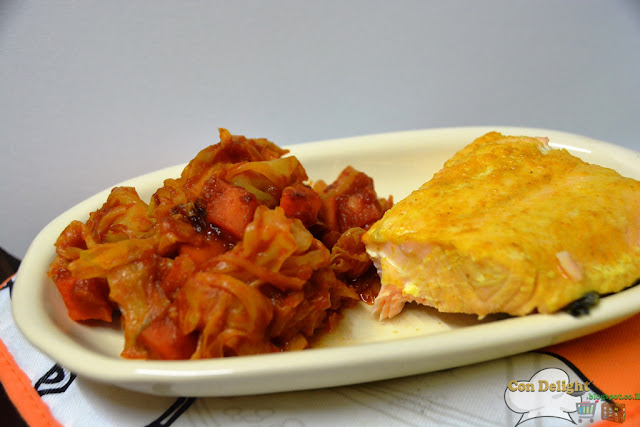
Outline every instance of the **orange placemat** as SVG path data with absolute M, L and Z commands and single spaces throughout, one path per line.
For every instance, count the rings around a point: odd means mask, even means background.
M 44 403 L 28 377 L 20 368 L 2 341 L 0 341 L 0 381 L 3 385 L 8 396 L 27 423 L 31 426 L 61 426 L 52 415 L 48 406 Z M 0 289 L 6 286 L 12 276 L 0 284 Z
M 640 313 L 614 326 L 592 334 L 543 349 L 542 352 L 560 357 L 578 373 L 584 376 L 583 380 L 593 381 L 590 388 L 594 396 L 603 397 L 598 400 L 602 400 L 625 406 L 626 418 L 624 422 L 627 425 L 640 425 Z M 602 421 L 602 424 L 608 424 L 612 421 Z

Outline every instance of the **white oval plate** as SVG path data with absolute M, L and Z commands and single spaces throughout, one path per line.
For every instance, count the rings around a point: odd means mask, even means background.
M 276 392 L 352 384 L 434 371 L 529 351 L 594 332 L 619 322 L 640 310 L 640 285 L 604 298 L 588 315 L 577 318 L 565 313 L 504 319 L 488 318 L 480 322 L 474 316 L 443 314 L 427 307 L 409 307 L 398 317 L 383 323 L 376 321 L 365 304 L 349 311 L 335 333 L 321 338 L 312 349 L 297 352 L 192 361 L 147 361 L 122 359 L 119 355 L 123 347 L 123 332 L 113 325 L 87 326 L 72 322 L 68 317 L 60 295 L 46 273 L 55 254 L 53 244 L 64 227 L 73 219 L 84 220 L 107 199 L 108 189 L 86 200 L 59 216 L 40 232 L 30 247 L 19 269 L 12 296 L 13 312 L 17 324 L 29 341 L 60 364 L 79 375 L 138 391 L 161 395 L 204 396 L 225 396 Z M 640 153 L 573 134 L 549 130 L 495 126 L 435 129 L 366 136 L 289 146 L 305 167 L 311 179 L 332 181 L 345 166 L 350 164 L 372 176 L 379 196 L 391 194 L 398 201 L 431 177 L 451 155 L 477 137 L 493 129 L 507 134 L 549 137 L 553 145 L 566 148 L 586 161 L 614 168 L 624 175 L 639 179 Z M 135 186 L 143 200 L 148 200 L 165 178 L 179 176 L 184 164 L 152 173 L 118 184 Z

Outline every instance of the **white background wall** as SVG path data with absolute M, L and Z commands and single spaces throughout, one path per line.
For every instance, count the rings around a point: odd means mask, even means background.
M 401 130 L 464 125 L 517 125 L 570 131 L 640 150 L 640 2 L 632 0 L 498 1 L 284 1 L 188 2 L 150 1 L 24 2 L 5 0 L 0 5 L 0 245 L 20 258 L 37 232 L 58 214 L 92 194 L 122 180 L 163 167 L 188 161 L 204 146 L 217 142 L 217 128 L 223 125 L 235 133 L 268 138 L 281 145 L 339 137 Z

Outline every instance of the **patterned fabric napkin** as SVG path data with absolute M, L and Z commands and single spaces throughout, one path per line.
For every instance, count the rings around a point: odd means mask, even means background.
M 0 288 L 0 379 L 9 397 L 29 425 L 40 426 L 72 425 L 130 426 L 178 426 L 182 425 L 267 426 L 382 425 L 387 426 L 462 425 L 485 426 L 569 426 L 578 422 L 589 425 L 593 422 L 640 425 L 640 373 L 637 363 L 640 346 L 640 314 L 601 332 L 542 350 L 449 370 L 386 381 L 325 389 L 250 396 L 205 398 L 152 396 L 125 390 L 78 377 L 39 352 L 25 340 L 16 327 L 11 314 L 10 298 L 13 281 L 10 277 Z

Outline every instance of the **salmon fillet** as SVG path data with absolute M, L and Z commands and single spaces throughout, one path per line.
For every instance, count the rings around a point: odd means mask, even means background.
M 408 301 L 434 307 L 443 312 L 478 314 L 480 318 L 492 313 L 524 315 L 534 312 L 552 313 L 592 291 L 602 294 L 617 292 L 633 284 L 640 276 L 640 182 L 621 176 L 612 169 L 586 163 L 563 149 L 550 149 L 546 138 L 514 137 L 492 132 L 479 138 L 453 156 L 434 177 L 393 207 L 363 235 L 363 241 L 380 274 L 382 286 L 373 308 L 381 320 L 397 315 Z

